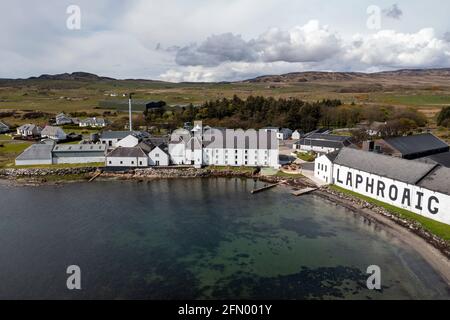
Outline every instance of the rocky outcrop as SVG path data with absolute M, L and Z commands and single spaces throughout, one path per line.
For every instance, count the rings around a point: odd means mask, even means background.
M 14 169 L 0 169 L 0 178 L 6 178 L 29 177 L 43 177 L 48 175 L 53 176 L 79 175 L 93 173 L 98 169 L 94 167 L 78 167 L 76 168 L 28 168 L 18 169 L 20 168 Z

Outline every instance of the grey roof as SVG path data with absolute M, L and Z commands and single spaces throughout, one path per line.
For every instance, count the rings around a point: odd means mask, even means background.
M 62 152 L 60 153 L 68 152 L 72 153 L 73 152 L 93 152 L 106 151 L 107 147 L 105 144 L 69 144 L 67 145 L 56 145 L 53 150 L 55 152 Z
M 0 128 L 9 129 L 9 126 L 4 123 L 1 121 L 0 122 Z
M 106 156 L 109 157 L 145 157 L 148 155 L 139 147 L 126 148 L 124 147 L 120 147 L 115 149 Z
M 146 132 L 136 131 L 129 132 L 131 131 L 105 131 L 100 134 L 100 138 L 103 139 L 116 139 L 120 140 L 130 135 L 132 135 L 140 139 L 143 138 L 151 136 Z
M 35 129 L 40 129 L 39 127 L 33 124 L 25 124 L 21 126 L 17 129 L 19 130 L 24 131 L 31 131 Z
M 414 135 L 401 137 L 387 138 L 383 140 L 395 149 L 399 151 L 404 157 L 411 157 L 415 156 L 420 157 L 420 155 L 425 156 L 433 153 L 449 151 L 450 147 L 444 142 L 432 134 L 427 133 L 425 134 Z
M 445 167 L 449 167 L 450 169 L 450 152 L 442 152 L 444 153 L 440 153 L 421 158 L 417 159 L 417 161 L 421 161 L 427 163 L 439 164 Z
M 106 125 L 106 123 L 105 119 L 101 118 L 97 118 L 95 117 L 93 118 L 88 118 L 80 121 L 79 123 L 80 123 L 88 125 L 102 125 L 100 126 Z
M 325 155 L 331 162 L 334 162 L 336 158 L 339 153 L 339 151 L 336 151 L 329 153 Z
M 44 136 L 55 136 L 59 134 L 57 133 L 64 134 L 65 134 L 63 130 L 61 128 L 52 126 L 47 126 L 42 130 L 41 135 Z
M 29 147 L 21 154 L 15 159 L 18 160 L 51 160 L 52 158 L 52 153 L 53 145 L 45 144 L 34 144 Z
M 306 136 L 298 141 L 295 145 L 303 145 L 323 147 L 332 148 L 342 148 L 351 145 L 351 137 L 333 135 L 325 134 L 313 133 L 307 136 Z
M 317 140 L 334 141 L 339 142 L 343 142 L 348 141 L 352 138 L 348 136 L 343 136 L 327 134 L 319 133 L 313 133 L 309 135 L 308 134 L 308 139 Z
M 433 191 L 438 192 L 445 194 L 450 195 L 450 168 L 441 167 L 437 167 L 435 170 L 428 175 L 421 181 L 418 184 L 419 186 Z
M 437 165 L 415 161 L 411 161 L 403 159 L 355 149 L 351 148 L 342 148 L 333 163 L 359 170 L 411 184 L 415 184 L 430 172 Z

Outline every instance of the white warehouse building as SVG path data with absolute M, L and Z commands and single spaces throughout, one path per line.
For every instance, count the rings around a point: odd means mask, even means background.
M 434 220 L 450 225 L 450 168 L 443 167 L 437 164 L 432 164 L 408 160 L 349 148 L 345 148 L 339 151 L 319 157 L 315 164 L 315 176 L 323 181 L 363 195 L 415 213 Z

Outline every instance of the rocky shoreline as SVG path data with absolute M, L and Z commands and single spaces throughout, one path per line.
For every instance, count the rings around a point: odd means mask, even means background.
M 340 206 L 342 206 L 351 211 L 361 214 L 372 222 L 386 225 L 386 220 L 390 221 L 415 234 L 437 249 L 446 257 L 450 260 L 450 247 L 449 243 L 424 229 L 419 223 L 408 219 L 402 218 L 381 207 L 375 205 L 356 197 L 353 197 L 327 187 L 322 187 L 316 194 Z M 382 217 L 387 219 L 380 219 Z

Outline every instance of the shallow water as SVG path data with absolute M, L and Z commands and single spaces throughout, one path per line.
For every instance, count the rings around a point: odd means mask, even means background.
M 253 180 L 229 179 L 188 179 L 184 180 L 160 180 L 147 183 L 127 182 L 105 182 L 69 184 L 64 186 L 14 187 L 0 186 L 0 298 L 21 299 L 78 299 L 82 298 L 97 299 L 244 299 L 450 299 L 450 290 L 428 263 L 411 248 L 388 235 L 363 218 L 312 195 L 296 198 L 281 187 L 252 196 L 249 191 L 256 185 Z M 66 268 L 70 265 L 79 265 L 82 271 L 82 291 L 69 291 L 66 287 Z M 371 291 L 366 288 L 366 270 L 369 265 L 379 265 L 382 276 L 382 291 Z

